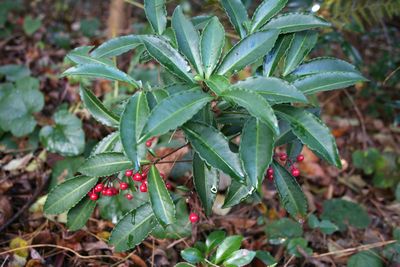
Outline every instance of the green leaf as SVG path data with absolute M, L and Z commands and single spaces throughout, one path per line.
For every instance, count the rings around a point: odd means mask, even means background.
M 330 27 L 331 24 L 319 17 L 309 14 L 295 13 L 286 13 L 272 19 L 262 28 L 263 30 L 270 29 L 277 29 L 281 30 L 281 33 L 286 33 L 302 31 L 322 27 Z
M 119 123 L 119 117 L 115 114 L 106 108 L 102 102 L 89 90 L 81 86 L 80 89 L 80 95 L 82 100 L 85 105 L 85 106 L 94 118 L 98 121 L 107 126 L 114 127 L 118 127 Z
M 80 229 L 83 228 L 90 217 L 93 211 L 96 206 L 96 201 L 91 200 L 88 196 L 87 196 L 82 199 L 81 199 L 79 203 L 71 209 L 69 211 L 67 217 L 67 226 L 70 231 L 75 231 Z
M 164 40 L 158 37 L 154 36 L 143 36 L 143 42 L 149 54 L 164 67 L 174 74 L 179 78 L 188 81 L 186 82 L 194 83 L 193 76 L 190 72 L 190 68 L 187 62 L 181 54 L 177 51 L 168 43 Z
M 282 244 L 287 240 L 291 238 L 297 237 L 301 237 L 303 234 L 303 230 L 301 224 L 298 223 L 288 218 L 282 218 L 278 220 L 272 221 L 266 225 L 265 231 L 268 238 L 269 243 L 276 245 Z
M 369 217 L 367 212 L 359 205 L 355 203 L 341 199 L 333 199 L 323 202 L 323 212 L 320 218 L 331 221 L 339 227 L 340 231 L 345 231 L 348 225 L 352 226 L 359 229 L 363 229 L 367 228 L 371 221 Z
M 243 172 L 242 172 L 237 154 L 233 153 L 229 148 L 229 143 L 225 136 L 212 126 L 197 122 L 188 122 L 182 127 L 187 138 L 195 150 L 203 160 L 213 167 L 218 169 L 235 179 L 239 181 L 243 181 Z
M 281 79 L 273 77 L 265 77 L 260 76 L 256 77 L 253 77 L 237 83 L 232 86 L 236 88 L 241 88 L 253 91 L 265 98 L 268 102 L 272 104 L 285 103 L 290 103 L 294 102 L 307 103 L 307 99 L 302 92 L 297 89 L 296 87 Z
M 314 94 L 318 92 L 327 91 L 344 88 L 354 85 L 358 82 L 362 82 L 367 81 L 363 76 L 357 73 L 353 72 L 327 72 L 323 73 L 319 73 L 312 75 L 303 77 L 294 81 L 292 84 L 306 95 Z
M 296 219 L 300 219 L 306 215 L 307 211 L 307 200 L 300 186 L 297 182 L 295 178 L 283 167 L 275 161 L 272 165 L 274 170 L 274 182 L 280 197 L 280 200 L 285 209 Z
M 108 80 L 125 82 L 135 87 L 136 88 L 141 86 L 140 82 L 136 81 L 131 77 L 125 73 L 114 67 L 105 65 L 97 64 L 85 64 L 83 65 L 78 65 L 70 68 L 65 71 L 61 76 L 68 76 L 72 75 L 93 78 L 103 78 Z
M 6 65 L 0 66 L 0 76 L 5 76 L 7 81 L 18 81 L 23 78 L 27 77 L 30 75 L 30 71 L 29 68 L 23 65 L 9 64 L 10 65 Z
M 115 226 L 110 236 L 109 243 L 114 246 L 116 252 L 121 252 L 132 248 L 141 243 L 151 232 L 157 225 L 157 221 L 151 208 L 150 204 L 145 204 L 126 214 Z
M 288 1 L 289 0 L 264 0 L 256 9 L 252 18 L 251 27 L 250 29 L 252 33 L 261 27 L 266 23 L 274 16 L 278 13 L 284 8 Z
M 241 267 L 251 263 L 256 255 L 256 252 L 245 249 L 241 249 L 232 253 L 224 262 L 224 266 L 236 266 Z
M 50 191 L 44 206 L 44 212 L 47 214 L 59 214 L 64 212 L 75 206 L 95 185 L 98 179 L 94 177 L 82 176 L 78 176 L 74 178 L 69 179 L 58 185 L 54 189 Z
M 241 0 L 221 0 L 220 2 L 222 6 L 227 14 L 231 23 L 234 27 L 236 31 L 240 36 L 242 38 L 244 38 L 247 34 L 247 30 L 245 29 L 244 25 L 248 20 L 248 15 L 246 9 L 243 4 Z
M 10 131 L 15 136 L 19 137 L 32 133 L 36 125 L 36 121 L 33 115 L 33 113 L 39 112 L 43 107 L 44 103 L 44 98 L 39 89 L 39 80 L 29 77 L 19 79 L 14 85 L 9 83 L 0 84 L 0 120 L 1 128 L 6 131 Z
M 209 166 L 199 157 L 196 152 L 193 159 L 193 179 L 195 188 L 207 216 L 211 215 L 213 206 L 216 196 L 218 190 L 219 182 L 219 174 L 217 170 Z
M 139 142 L 142 142 L 153 136 L 164 134 L 171 130 L 176 128 L 190 119 L 203 107 L 212 100 L 211 96 L 204 93 L 199 90 L 193 90 L 175 94 L 174 94 L 163 100 L 154 108 L 150 114 L 146 125 L 143 131 L 144 135 L 140 138 Z
M 199 47 L 200 39 L 198 31 L 194 27 L 191 21 L 185 17 L 180 6 L 177 6 L 175 10 L 172 17 L 172 27 L 175 33 L 179 49 L 186 57 L 191 64 L 196 68 L 197 72 L 200 76 L 203 76 L 203 72 L 200 54 Z
M 230 100 L 239 105 L 243 107 L 253 116 L 257 118 L 262 122 L 272 129 L 275 135 L 279 135 L 279 129 L 277 119 L 271 107 L 265 99 L 260 95 L 253 91 L 242 89 L 237 88 L 233 89 L 227 90 L 220 95 L 225 99 Z
M 233 180 L 230 185 L 223 204 L 222 208 L 227 208 L 232 207 L 242 202 L 252 195 L 255 190 L 255 189 L 251 183 L 248 179 L 245 180 L 246 184 L 246 185 L 237 182 Z
M 106 152 L 110 152 L 114 151 L 114 148 L 116 145 L 120 140 L 120 136 L 119 132 L 113 132 L 105 137 L 94 146 L 90 154 L 90 156 L 94 156 L 94 155 Z
M 148 107 L 146 98 L 145 93 L 141 92 L 137 92 L 131 97 L 126 105 L 121 117 L 120 126 L 120 132 L 122 144 L 126 155 L 131 161 L 135 165 L 135 169 L 139 169 L 140 163 L 140 159 L 138 153 L 138 141 L 148 117 L 150 112 Z
M 75 115 L 71 114 L 66 110 L 60 110 L 55 113 L 53 117 L 55 122 L 55 126 L 46 126 L 41 129 L 39 135 L 40 140 L 44 147 L 51 152 L 58 153 L 65 156 L 72 156 L 81 154 L 84 150 L 85 144 L 85 136 L 84 132 L 82 128 L 82 122 Z
M 218 248 L 216 252 L 215 263 L 216 264 L 218 264 L 227 258 L 234 252 L 238 250 L 240 248 L 243 237 L 239 235 L 234 235 L 226 238 L 224 240 Z
M 295 69 L 291 74 L 297 76 L 304 76 L 309 75 L 326 72 L 354 72 L 359 74 L 358 70 L 351 64 L 345 61 L 339 59 L 326 57 L 322 57 L 320 58 L 316 58 L 304 63 Z
M 265 124 L 258 119 L 251 117 L 245 125 L 242 132 L 241 141 L 239 149 L 239 153 L 243 168 L 248 176 L 253 187 L 258 188 L 263 181 L 265 172 L 272 161 L 275 137 L 273 131 Z
M 66 55 L 66 57 L 76 64 L 100 64 L 112 66 L 115 64 L 109 59 L 101 58 L 97 58 L 90 55 L 89 54 L 90 50 L 95 46 L 81 46 L 83 47 L 78 47 L 73 50 Z
M 206 242 L 207 251 L 206 249 L 207 254 L 212 251 L 224 240 L 226 236 L 226 232 L 221 230 L 211 232 L 207 237 Z
M 200 43 L 200 49 L 202 62 L 205 73 L 205 78 L 207 79 L 210 77 L 218 63 L 223 50 L 225 39 L 225 32 L 223 26 L 219 21 L 217 17 L 212 17 L 205 27 L 202 33 Z
M 273 267 L 277 265 L 277 261 L 275 259 L 268 251 L 264 251 L 258 250 L 256 253 L 256 258 L 260 260 L 263 263 L 269 267 Z
M 145 0 L 144 3 L 144 8 L 147 19 L 155 33 L 162 35 L 166 28 L 167 22 L 167 13 L 165 4 L 165 0 Z
M 24 18 L 23 27 L 25 33 L 30 36 L 38 30 L 39 30 L 42 24 L 41 19 L 39 18 L 33 18 L 33 17 L 29 15 Z
M 370 250 L 368 251 L 362 251 L 350 257 L 347 263 L 347 267 L 366 267 L 364 266 L 373 267 L 383 267 L 384 263 L 383 262 L 379 256 L 379 254 Z
M 132 167 L 132 163 L 125 155 L 121 153 L 111 152 L 104 153 L 98 154 L 88 158 L 79 169 L 80 173 L 98 177 L 111 175 L 121 171 L 124 171 Z
M 195 267 L 197 266 L 188 263 L 180 262 L 182 263 L 178 263 L 173 267 Z
M 176 212 L 174 204 L 168 190 L 165 185 L 165 184 L 156 167 L 152 165 L 148 174 L 148 189 L 151 205 L 154 213 L 158 221 L 164 226 L 169 225 L 175 222 L 176 218 L 175 217 Z
M 270 30 L 264 31 L 256 32 L 248 36 L 241 40 L 234 46 L 230 50 L 224 58 L 218 68 L 218 74 L 223 75 L 230 71 L 238 71 L 240 70 L 266 55 L 273 47 L 279 35 L 279 30 Z
M 95 58 L 114 57 L 122 54 L 128 51 L 137 47 L 142 44 L 141 36 L 139 35 L 127 35 L 125 36 L 117 37 L 109 40 L 103 43 L 91 52 L 90 55 L 91 56 Z
M 181 251 L 181 255 L 183 259 L 190 263 L 196 264 L 203 260 L 203 258 L 202 254 L 198 249 L 194 248 L 190 247 L 192 248 L 188 248 Z
M 285 59 L 285 66 L 283 72 L 283 76 L 290 74 L 304 59 L 310 52 L 313 48 L 317 42 L 318 37 L 318 33 L 315 31 L 305 31 L 299 32 L 294 34 L 294 38 L 287 52 L 287 55 Z
M 308 241 L 305 239 L 301 237 L 297 237 L 299 238 L 295 238 L 288 241 L 287 247 L 288 253 L 297 257 L 303 257 L 303 254 L 298 250 L 300 249 L 306 253 L 307 255 L 311 255 L 313 250 L 308 247 Z
M 267 77 L 269 77 L 273 75 L 281 60 L 286 54 L 288 49 L 290 46 L 294 37 L 294 34 L 286 34 L 279 36 L 279 37 L 273 49 L 265 56 L 263 64 L 263 75 Z
M 229 89 L 231 85 L 230 84 L 229 79 L 224 76 L 214 74 L 206 80 L 204 81 L 209 88 L 217 95 L 220 96 L 225 90 Z
M 293 133 L 300 139 L 302 143 L 306 145 L 315 153 L 320 157 L 339 168 L 341 167 L 341 162 L 335 140 L 329 129 L 319 118 L 303 109 L 289 106 L 274 106 L 277 115 L 290 123 Z

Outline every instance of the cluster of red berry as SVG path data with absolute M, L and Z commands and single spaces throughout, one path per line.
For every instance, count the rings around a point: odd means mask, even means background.
M 279 160 L 284 163 L 288 162 L 291 166 L 290 168 L 291 172 L 291 173 L 294 177 L 298 177 L 300 174 L 300 170 L 295 167 L 294 163 L 297 162 L 302 162 L 304 159 L 304 155 L 300 154 L 296 157 L 296 161 L 294 162 L 291 161 L 293 160 L 288 159 L 288 157 L 286 153 L 281 153 L 277 155 L 274 155 L 275 158 L 275 156 L 279 157 Z M 268 179 L 268 180 L 272 181 L 274 177 L 274 171 L 271 166 L 267 170 L 266 176 Z
M 120 181 L 119 182 L 119 189 L 114 186 L 113 187 L 113 182 L 108 177 L 104 182 L 100 183 L 97 184 L 88 194 L 91 200 L 96 201 L 99 197 L 99 193 L 104 196 L 113 196 L 118 195 L 120 191 L 123 191 L 128 189 L 128 183 Z M 130 194 L 125 194 L 125 197 L 130 200 L 134 197 Z

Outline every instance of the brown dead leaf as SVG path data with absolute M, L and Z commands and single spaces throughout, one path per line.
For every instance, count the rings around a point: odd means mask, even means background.
M 12 210 L 11 204 L 8 198 L 9 197 L 3 196 L 5 195 L 0 195 L 0 225 L 2 225 L 6 223 L 8 219 L 12 216 L 13 211 Z

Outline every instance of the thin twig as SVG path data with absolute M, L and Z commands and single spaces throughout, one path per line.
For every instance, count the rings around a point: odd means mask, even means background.
M 390 78 L 398 71 L 400 70 L 400 66 L 398 67 L 387 76 L 383 82 L 383 85 L 385 85 Z
M 283 267 L 285 267 L 289 266 L 290 263 L 295 257 L 293 254 L 285 264 Z

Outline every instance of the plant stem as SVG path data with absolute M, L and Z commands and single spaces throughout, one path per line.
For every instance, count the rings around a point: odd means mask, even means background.
M 204 259 L 205 262 L 214 267 L 220 267 L 220 266 L 213 263 L 206 259 Z

